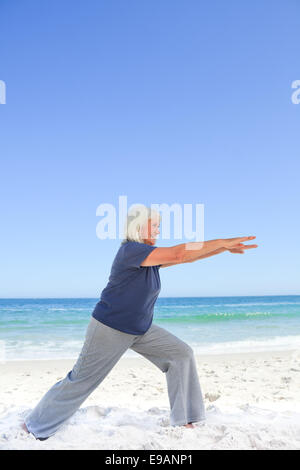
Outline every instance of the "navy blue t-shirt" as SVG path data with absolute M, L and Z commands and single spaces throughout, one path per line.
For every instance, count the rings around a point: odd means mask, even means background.
M 94 318 L 108 326 L 129 334 L 138 335 L 144 334 L 150 327 L 152 322 L 153 316 L 154 305 L 161 289 L 159 271 L 160 265 L 145 267 L 140 265 L 143 261 L 156 247 L 142 243 L 131 241 L 127 241 L 122 243 L 114 259 L 112 266 L 108 284 L 103 290 L 101 294 L 100 300 L 96 305 L 92 315 Z

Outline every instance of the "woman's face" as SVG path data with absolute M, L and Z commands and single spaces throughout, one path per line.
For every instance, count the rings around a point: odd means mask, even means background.
M 148 223 L 144 225 L 141 229 L 141 237 L 145 243 L 150 245 L 154 245 L 156 240 L 157 235 L 160 233 L 159 230 L 160 223 L 159 219 L 154 218 L 156 219 L 148 219 Z

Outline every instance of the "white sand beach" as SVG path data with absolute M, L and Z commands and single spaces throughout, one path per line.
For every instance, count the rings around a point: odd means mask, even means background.
M 45 441 L 39 441 L 21 429 L 22 418 L 32 409 L 52 385 L 65 376 L 74 364 L 75 360 L 8 361 L 0 364 L 0 449 L 91 449 L 122 450 L 142 449 L 146 450 L 213 449 L 300 449 L 300 351 L 282 351 L 224 355 L 196 356 L 198 372 L 206 407 L 206 423 L 195 423 L 195 429 L 169 426 L 169 405 L 165 375 L 151 363 L 141 356 L 122 358 L 106 378 L 56 434 Z

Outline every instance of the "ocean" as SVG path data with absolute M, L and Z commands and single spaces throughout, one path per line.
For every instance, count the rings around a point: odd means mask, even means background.
M 155 305 L 153 323 L 166 329 L 190 345 L 196 354 L 220 354 L 246 352 L 290 350 L 300 350 L 300 296 L 284 296 L 188 297 L 159 297 Z M 43 299 L 0 299 L 0 361 L 47 359 L 76 359 L 82 347 L 87 326 L 94 308 L 99 299 L 87 298 L 41 298 Z M 137 353 L 129 349 L 124 356 L 137 357 Z

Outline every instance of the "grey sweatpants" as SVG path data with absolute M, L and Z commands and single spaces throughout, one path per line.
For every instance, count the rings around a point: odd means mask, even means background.
M 26 428 L 37 438 L 49 437 L 55 433 L 66 420 L 70 418 L 97 386 L 101 383 L 128 348 L 133 350 L 142 355 L 158 367 L 166 376 L 170 406 L 170 425 L 179 425 L 205 420 L 205 408 L 196 368 L 194 353 L 190 346 L 166 330 L 152 323 L 147 332 L 142 335 L 134 335 L 125 333 L 107 326 L 92 317 L 86 331 L 85 341 L 79 357 L 72 370 L 68 372 L 65 378 L 53 385 L 29 415 L 25 419 Z

